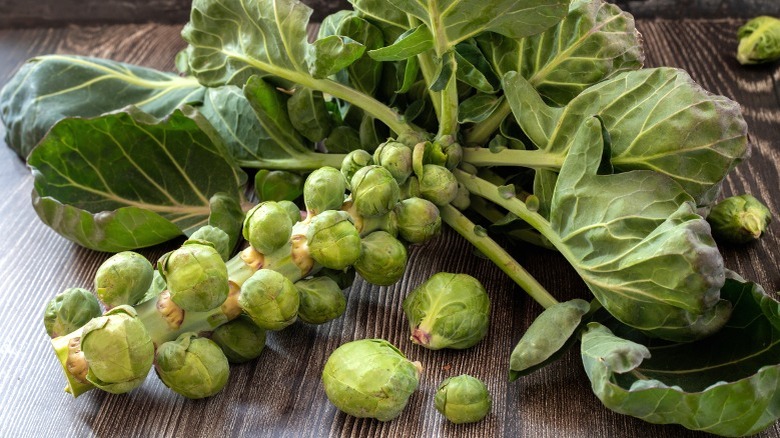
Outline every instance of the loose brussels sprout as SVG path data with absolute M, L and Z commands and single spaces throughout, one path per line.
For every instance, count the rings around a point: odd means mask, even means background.
M 336 281 L 328 277 L 314 277 L 301 280 L 295 283 L 297 289 L 300 296 L 300 305 L 298 311 L 298 317 L 303 321 L 310 324 L 322 324 L 337 318 L 343 314 L 346 308 L 346 299 L 342 290 Z
M 80 343 L 81 349 L 88 364 L 87 380 L 97 387 L 111 393 L 125 393 L 141 385 L 151 368 L 154 358 L 154 345 L 143 323 L 138 319 L 136 311 L 131 306 L 121 305 L 106 312 L 103 316 L 93 319 L 83 327 Z
M 362 168 L 356 172 L 351 181 L 352 197 L 354 206 L 359 215 L 365 217 L 374 217 L 384 215 L 391 211 L 400 199 L 401 195 L 400 188 L 390 171 L 381 166 L 375 165 L 371 165 Z
M 708 215 L 707 220 L 711 225 L 714 236 L 728 242 L 742 244 L 757 240 L 767 228 L 771 220 L 771 213 L 767 207 L 750 194 L 730 197 L 725 199 L 713 207 Z
M 394 210 L 399 234 L 402 239 L 410 243 L 423 243 L 438 235 L 441 229 L 441 220 L 440 213 L 436 205 L 425 199 L 413 197 L 404 200 L 397 204 Z
M 335 210 L 339 209 L 344 201 L 346 186 L 346 181 L 340 171 L 332 167 L 325 166 L 314 171 L 306 178 L 303 191 L 304 201 L 307 211 L 312 215 L 317 215 L 327 210 Z
M 375 231 L 362 239 L 362 249 L 360 258 L 354 264 L 355 269 L 367 282 L 377 285 L 392 285 L 402 277 L 406 267 L 407 253 L 405 246 L 390 234 L 384 231 Z
M 397 417 L 405 407 L 409 398 L 418 386 L 420 372 L 419 363 L 410 362 L 393 344 L 381 339 L 365 339 L 346 343 L 337 348 L 329 357 L 323 369 L 322 379 L 327 397 L 338 409 L 352 416 L 374 418 L 384 422 Z
M 450 421 L 457 424 L 478 422 L 488 414 L 491 408 L 491 397 L 485 384 L 481 380 L 466 374 L 445 379 L 438 387 L 434 400 L 435 408 Z
M 404 184 L 412 172 L 412 149 L 402 143 L 393 141 L 389 141 L 380 145 L 374 153 L 373 158 L 374 162 L 388 170 L 399 185 Z
M 246 315 L 243 315 L 227 323 L 220 326 L 213 331 L 211 338 L 222 350 L 228 361 L 235 364 L 244 363 L 257 358 L 263 350 L 266 344 L 266 334 L 265 330 L 259 327 Z
M 229 291 L 227 268 L 225 262 L 214 247 L 201 241 L 187 241 L 178 249 L 163 256 L 158 263 L 159 271 L 166 281 L 171 300 L 185 311 L 208 311 L 221 305 L 227 298 Z
M 359 149 L 348 153 L 342 162 L 341 168 L 341 172 L 346 181 L 349 183 L 356 172 L 363 167 L 374 164 L 371 154 L 364 150 Z
M 227 261 L 230 257 L 232 249 L 230 243 L 230 238 L 227 233 L 220 228 L 208 225 L 206 225 L 201 227 L 191 235 L 189 240 L 198 240 L 207 242 L 213 245 L 224 261 Z
M 294 200 L 302 195 L 304 180 L 299 174 L 292 172 L 280 170 L 269 170 L 263 169 L 256 172 L 254 189 L 260 202 L 271 201 Z
M 143 255 L 130 251 L 124 251 L 114 255 L 101 264 L 96 273 L 94 283 L 97 297 L 109 309 L 121 304 L 134 305 L 141 301 L 152 283 L 154 269 L 149 261 Z
M 361 250 L 361 240 L 349 214 L 343 211 L 328 210 L 312 218 L 306 236 L 311 257 L 318 263 L 325 267 L 333 269 L 345 269 L 350 266 L 359 258 Z
M 293 283 L 281 273 L 268 269 L 260 269 L 242 284 L 239 299 L 239 305 L 258 327 L 268 330 L 280 330 L 290 325 L 296 321 L 300 300 L 299 294 Z
M 780 19 L 768 16 L 760 16 L 750 20 L 738 29 L 737 35 L 739 42 L 737 53 L 737 59 L 742 65 L 772 62 L 780 59 Z
M 70 333 L 80 328 L 92 319 L 101 316 L 102 312 L 97 298 L 88 290 L 81 288 L 69 288 L 54 297 L 46 306 L 44 313 L 44 325 L 48 335 L 53 338 Z
M 187 332 L 181 335 L 174 341 L 165 342 L 158 347 L 155 362 L 155 370 L 164 384 L 177 393 L 191 399 L 205 398 L 216 394 L 226 385 L 229 375 L 229 365 L 226 357 L 218 345 L 209 339 L 197 337 L 196 333 Z
M 489 298 L 484 288 L 478 280 L 466 274 L 442 273 L 434 275 L 414 290 L 403 300 L 402 307 L 409 321 L 412 342 L 433 350 L 445 348 L 464 349 L 475 345 L 486 336 L 489 324 L 490 304 Z
M 421 197 L 429 200 L 439 206 L 447 205 L 454 200 L 458 193 L 458 183 L 453 174 L 444 167 L 427 163 L 423 168 L 423 174 L 419 181 L 419 191 Z
M 269 254 L 285 245 L 290 239 L 294 222 L 291 219 L 291 212 L 277 202 L 268 201 L 259 204 L 252 208 L 246 215 L 243 227 L 243 236 L 250 244 L 254 248 L 259 252 L 265 254 Z

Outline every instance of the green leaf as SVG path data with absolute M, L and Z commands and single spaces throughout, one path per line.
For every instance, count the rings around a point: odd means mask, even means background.
M 780 303 L 767 296 L 759 286 L 729 278 L 720 294 L 733 305 L 732 315 L 724 327 L 712 336 L 693 343 L 669 344 L 634 336 L 630 340 L 619 337 L 601 324 L 591 323 L 582 338 L 582 360 L 594 391 L 605 406 L 617 412 L 634 416 L 652 423 L 680 424 L 687 428 L 725 436 L 748 436 L 759 432 L 775 423 L 780 416 L 780 333 Z
M 294 89 L 293 95 L 287 100 L 287 111 L 290 117 L 290 120 L 295 129 L 302 135 L 313 142 L 321 141 L 329 135 L 332 129 L 332 122 L 325 103 L 324 98 L 321 92 L 305 88 Z
M 723 260 L 710 234 L 710 229 L 704 218 L 697 214 L 692 198 L 680 186 L 664 175 L 651 171 L 635 171 L 609 175 L 598 175 L 603 149 L 603 140 L 600 121 L 592 116 L 578 131 L 572 140 L 572 146 L 559 174 L 552 199 L 550 226 L 556 235 L 554 244 L 574 267 L 599 301 L 615 318 L 628 325 L 666 339 L 691 340 L 710 334 L 725 322 L 729 312 L 728 303 L 719 299 L 719 292 L 724 280 Z
M 330 76 L 347 67 L 353 63 L 362 56 L 365 51 L 365 46 L 349 38 L 336 35 L 326 37 L 316 40 L 312 45 L 312 49 L 307 54 L 307 59 L 309 66 L 309 71 L 312 76 L 316 78 L 322 78 Z
M 133 105 L 156 117 L 165 117 L 180 105 L 200 102 L 205 89 L 193 78 L 182 78 L 177 75 L 108 60 L 68 55 L 51 55 L 33 58 L 23 65 L 0 92 L 0 115 L 6 128 L 6 143 L 24 159 L 58 120 L 71 116 L 92 117 Z
M 356 130 L 347 126 L 339 126 L 334 128 L 324 142 L 324 145 L 328 153 L 347 153 L 361 148 L 360 133 Z
M 611 162 L 615 170 L 622 172 L 638 169 L 647 169 L 669 176 L 684 187 L 696 200 L 698 206 L 711 203 L 723 178 L 747 153 L 747 129 L 738 104 L 725 97 L 711 94 L 695 83 L 686 72 L 672 68 L 655 68 L 622 73 L 587 89 L 562 108 L 548 107 L 528 82 L 521 75 L 512 72 L 505 74 L 504 83 L 507 97 L 517 122 L 535 145 L 546 153 L 563 158 L 572 146 L 572 141 L 580 127 L 593 116 L 598 116 L 610 136 Z
M 454 51 L 450 51 L 445 53 L 439 61 L 437 68 L 438 68 L 437 75 L 433 82 L 430 85 L 430 90 L 435 91 L 442 91 L 455 76 L 457 69 L 457 64 Z
M 363 44 L 366 50 L 360 59 L 350 65 L 347 71 L 347 80 L 345 83 L 364 93 L 373 95 L 379 86 L 382 76 L 382 64 L 369 56 L 369 52 L 384 46 L 384 38 L 380 29 L 369 22 L 359 17 L 351 17 L 342 21 L 338 29 L 338 34 L 355 40 Z
M 176 111 L 162 121 L 131 107 L 124 111 L 89 119 L 67 118 L 57 123 L 31 154 L 28 161 L 34 177 L 34 204 L 41 219 L 62 235 L 89 248 L 106 251 L 117 251 L 158 244 L 183 233 L 188 234 L 206 223 L 211 211 L 211 196 L 221 192 L 238 202 L 242 198 L 239 188 L 246 176 L 236 168 L 220 140 L 207 121 L 189 106 Z
M 367 19 L 377 26 L 381 28 L 387 41 L 394 41 L 404 32 L 410 29 L 408 18 L 406 14 L 394 6 L 394 3 L 386 0 L 349 0 L 353 7 L 359 14 Z
M 490 65 L 478 47 L 473 44 L 467 43 L 461 43 L 456 46 L 455 54 L 457 65 L 457 79 L 483 93 L 496 93 L 500 87 L 500 82 L 494 73 Z
M 435 40 L 440 42 L 442 49 L 440 55 L 459 43 L 486 31 L 491 31 L 514 38 L 520 38 L 539 33 L 561 20 L 567 13 L 569 0 L 447 0 L 434 2 L 419 0 L 395 0 L 393 6 L 421 20 L 431 31 Z
M 368 54 L 372 59 L 379 61 L 400 61 L 408 59 L 433 48 L 433 41 L 431 33 L 429 29 L 422 24 L 416 28 L 408 31 L 401 35 L 392 45 L 369 51 Z
M 564 105 L 588 87 L 624 71 L 634 70 L 642 67 L 644 57 L 641 47 L 641 37 L 635 28 L 632 16 L 622 11 L 616 6 L 599 0 L 573 2 L 567 16 L 559 23 L 540 34 L 520 39 L 514 39 L 495 33 L 485 33 L 476 37 L 478 44 L 492 64 L 499 77 L 513 70 L 521 75 L 549 102 L 558 106 Z
M 490 94 L 477 94 L 462 101 L 459 106 L 458 117 L 459 123 L 478 123 L 485 120 L 492 115 L 501 104 L 504 99 L 503 95 L 500 97 Z

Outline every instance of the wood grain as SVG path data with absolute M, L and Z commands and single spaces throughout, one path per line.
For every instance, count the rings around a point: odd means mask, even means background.
M 59 237 L 39 222 L 30 204 L 32 179 L 24 164 L 7 147 L 0 147 L 0 286 L 0 352 L 3 366 L 0 376 L 0 435 L 19 437 L 100 437 L 299 436 L 390 437 L 398 436 L 533 437 L 575 437 L 690 438 L 707 436 L 678 427 L 653 425 L 606 410 L 592 394 L 576 351 L 568 353 L 562 360 L 511 385 L 506 379 L 509 351 L 541 309 L 492 264 L 477 256 L 465 241 L 451 232 L 410 252 L 409 272 L 399 284 L 376 288 L 359 281 L 350 289 L 346 314 L 336 321 L 316 327 L 298 323 L 283 331 L 269 334 L 267 349 L 258 360 L 232 368 L 228 387 L 214 398 L 188 401 L 166 389 L 153 375 L 131 394 L 115 395 L 94 391 L 75 399 L 61 391 L 64 385 L 41 323 L 43 305 L 60 290 L 71 286 L 90 287 L 97 266 L 110 255 L 83 249 Z M 740 20 L 639 20 L 638 27 L 644 35 L 648 66 L 667 65 L 685 68 L 703 87 L 741 102 L 750 127 L 753 154 L 727 181 L 723 194 L 750 192 L 766 201 L 774 213 L 780 212 L 778 203 L 780 138 L 780 65 L 744 69 L 733 60 L 734 32 Z M 321 367 L 331 350 L 345 341 L 366 337 L 382 337 L 396 344 L 413 359 L 421 361 L 425 369 L 421 385 L 400 418 L 390 422 L 357 419 L 337 412 L 327 401 L 318 379 Z M 25 59 L 43 53 L 72 53 L 105 57 L 172 71 L 174 54 L 184 46 L 178 35 L 180 26 L 145 24 L 0 31 L 0 84 L 4 83 Z M 492 324 L 486 341 L 467 351 L 428 351 L 410 344 L 400 305 L 404 295 L 436 271 L 467 272 L 482 281 L 492 297 Z M 485 380 L 493 394 L 494 408 L 485 422 L 456 426 L 445 422 L 432 406 L 434 389 L 441 379 L 466 372 Z M 746 248 L 723 248 L 728 266 L 773 292 L 780 289 L 779 256 L 780 228 L 776 220 L 763 240 Z M 583 284 L 557 254 L 519 245 L 511 251 L 558 299 L 588 296 Z M 140 251 L 154 260 L 174 244 Z M 759 436 L 780 437 L 780 428 L 776 425 Z

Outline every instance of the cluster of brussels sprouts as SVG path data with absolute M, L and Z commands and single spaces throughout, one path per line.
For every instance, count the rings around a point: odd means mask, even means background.
M 162 256 L 154 266 L 145 257 L 133 252 L 121 252 L 108 259 L 96 272 L 94 293 L 80 288 L 69 289 L 51 300 L 45 312 L 45 324 L 69 382 L 68 391 L 76 396 L 95 387 L 118 394 L 139 387 L 152 367 L 169 388 L 189 398 L 208 397 L 220 391 L 227 381 L 230 362 L 242 362 L 259 356 L 265 344 L 265 331 L 283 329 L 298 320 L 318 325 L 342 315 L 347 303 L 343 292 L 356 272 L 368 282 L 379 285 L 391 285 L 403 276 L 407 260 L 407 244 L 423 243 L 440 233 L 441 221 L 437 206 L 451 203 L 458 194 L 458 184 L 448 169 L 461 158 L 458 144 L 433 144 L 424 141 L 413 147 L 392 140 L 380 146 L 373 155 L 359 150 L 347 155 L 341 169 L 323 167 L 309 174 L 302 187 L 304 210 L 290 200 L 262 201 L 245 214 L 242 233 L 249 245 L 232 258 L 229 236 L 219 228 L 204 225 L 178 248 Z

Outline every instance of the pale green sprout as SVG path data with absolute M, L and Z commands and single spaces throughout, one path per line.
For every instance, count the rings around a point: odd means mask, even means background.
M 347 182 L 350 183 L 354 175 L 358 170 L 366 166 L 372 165 L 374 164 L 372 155 L 366 151 L 361 149 L 352 151 L 346 155 L 342 162 L 341 168 L 341 172 Z
M 113 255 L 100 265 L 96 273 L 94 282 L 96 296 L 109 309 L 122 304 L 134 305 L 141 301 L 152 283 L 154 269 L 152 265 L 143 255 L 130 251 L 125 251 Z
M 775 61 L 780 59 L 780 19 L 769 16 L 759 16 L 750 20 L 738 29 L 737 36 L 739 40 L 739 44 L 737 50 L 737 58 L 740 63 L 744 65 L 766 63 Z
M 252 208 L 246 215 L 243 227 L 243 236 L 250 244 L 254 249 L 263 254 L 269 254 L 285 245 L 290 239 L 294 222 L 292 221 L 290 209 L 273 201 L 267 201 L 259 204 Z
M 383 286 L 395 284 L 403 276 L 407 261 L 407 252 L 404 244 L 390 234 L 384 231 L 374 231 L 363 238 L 361 256 L 354 264 L 354 268 L 361 277 L 370 283 Z
M 379 146 L 374 153 L 373 160 L 376 164 L 381 166 L 388 170 L 399 185 L 403 185 L 411 174 L 413 169 L 412 164 L 412 149 L 402 143 L 394 141 L 387 141 Z
M 197 230 L 191 235 L 189 240 L 199 240 L 211 243 L 220 255 L 225 262 L 230 258 L 232 250 L 230 243 L 230 238 L 228 234 L 220 228 L 209 225 L 204 225 Z
M 218 345 L 210 339 L 197 337 L 196 333 L 188 332 L 181 335 L 174 341 L 169 341 L 160 345 L 157 350 L 155 364 L 155 370 L 164 384 L 177 393 L 191 399 L 197 399 L 213 396 L 223 389 L 227 383 L 229 375 L 229 365 L 228 360 Z
M 186 241 L 180 248 L 163 256 L 158 263 L 158 269 L 166 281 L 171 300 L 185 311 L 203 312 L 219 307 L 226 299 L 229 293 L 228 274 L 226 265 L 221 256 L 213 246 L 203 241 Z
M 343 211 L 328 210 L 313 217 L 310 223 L 306 236 L 310 255 L 318 263 L 325 267 L 338 270 L 345 269 L 353 264 L 361 255 L 361 240 L 358 232 L 349 214 Z
M 492 404 L 491 397 L 486 385 L 480 380 L 467 374 L 463 374 L 458 376 L 445 379 L 438 387 L 434 399 L 435 408 L 450 421 L 455 424 L 472 423 L 480 421 L 489 413 Z
M 210 338 L 220 347 L 230 363 L 238 364 L 247 362 L 256 358 L 262 353 L 266 344 L 266 331 L 258 326 L 246 315 L 242 315 L 237 318 L 216 328 Z
M 358 170 L 353 177 L 351 181 L 352 198 L 354 206 L 359 215 L 365 217 L 374 217 L 384 215 L 391 211 L 401 198 L 401 190 L 396 180 L 388 169 L 378 165 L 369 165 Z
M 315 169 L 305 180 L 303 190 L 304 201 L 307 211 L 312 215 L 317 215 L 325 211 L 339 209 L 343 203 L 346 189 L 346 181 L 340 170 L 328 166 Z
M 402 239 L 410 243 L 424 243 L 440 233 L 442 221 L 438 207 L 430 201 L 421 198 L 413 197 L 401 201 L 396 206 L 394 210 L 396 218 L 398 233 Z
M 325 276 L 318 276 L 297 281 L 295 285 L 300 296 L 300 305 L 298 311 L 298 317 L 303 321 L 310 324 L 322 324 L 337 318 L 343 314 L 346 308 L 346 298 L 339 284 L 332 278 Z
M 51 300 L 47 303 L 44 313 L 44 325 L 48 335 L 53 338 L 65 335 L 74 331 L 82 327 L 93 318 L 101 316 L 102 312 L 97 298 L 88 290 L 81 288 L 69 288 L 58 294 Z
M 715 205 L 707 216 L 707 220 L 712 227 L 713 236 L 732 243 L 742 244 L 757 240 L 766 230 L 771 220 L 771 212 L 761 201 L 747 194 L 727 198 Z
M 296 322 L 300 299 L 299 294 L 294 284 L 281 273 L 268 269 L 260 269 L 243 283 L 239 297 L 239 304 L 243 310 L 257 326 L 267 330 L 280 330 Z
M 419 191 L 421 197 L 429 200 L 438 206 L 443 206 L 448 204 L 454 200 L 458 193 L 458 183 L 453 174 L 445 167 L 433 164 L 427 164 L 423 166 L 423 174 L 419 179 Z

